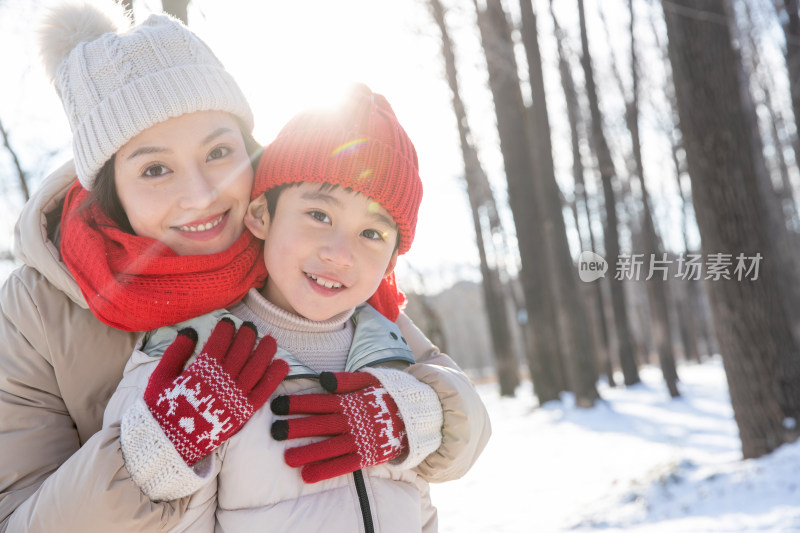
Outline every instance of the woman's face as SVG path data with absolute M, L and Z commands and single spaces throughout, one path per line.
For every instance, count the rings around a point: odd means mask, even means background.
M 148 129 L 133 138 L 117 152 L 114 164 L 116 190 L 132 228 L 137 235 L 155 239 L 167 245 L 180 255 L 213 254 L 227 249 L 238 239 L 244 229 L 243 219 L 249 203 L 253 180 L 253 172 L 238 123 L 230 114 L 219 111 L 200 111 L 167 120 Z

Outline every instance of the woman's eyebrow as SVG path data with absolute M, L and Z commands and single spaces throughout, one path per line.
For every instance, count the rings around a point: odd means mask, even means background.
M 164 147 L 154 146 L 145 146 L 137 149 L 132 152 L 126 159 L 131 160 L 142 155 L 157 153 L 164 153 L 171 152 L 171 150 Z
M 165 147 L 155 146 L 144 146 L 133 151 L 126 159 L 129 160 L 133 159 L 142 155 L 157 153 L 168 153 L 172 151 L 171 149 Z M 202 140 L 201 144 L 205 145 L 210 143 L 222 135 L 233 132 L 232 128 L 224 127 L 219 127 L 213 131 Z
M 231 133 L 234 131 L 230 128 L 226 127 L 219 127 L 212 132 L 203 139 L 202 144 L 207 144 L 211 142 L 217 138 L 227 133 Z

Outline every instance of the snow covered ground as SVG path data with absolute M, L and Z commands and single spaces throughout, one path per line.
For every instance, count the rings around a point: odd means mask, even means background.
M 800 443 L 786 445 L 765 458 L 743 461 L 721 361 L 717 359 L 698 365 L 684 365 L 679 368 L 682 398 L 670 401 L 657 368 L 645 368 L 641 373 L 643 383 L 628 389 L 599 386 L 604 401 L 588 411 L 576 408 L 568 395 L 539 409 L 528 384 L 521 386 L 515 399 L 500 398 L 494 385 L 484 385 L 479 388 L 489 410 L 493 425 L 493 436 L 479 461 L 462 480 L 432 486 L 432 498 L 439 509 L 441 533 L 503 532 L 618 531 L 669 533 L 680 532 L 800 532 Z

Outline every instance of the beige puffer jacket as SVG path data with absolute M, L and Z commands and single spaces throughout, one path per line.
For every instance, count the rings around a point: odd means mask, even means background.
M 149 377 L 164 350 L 175 337 L 178 326 L 158 330 L 159 341 L 150 340 L 142 351 L 137 350 L 126 367 L 125 375 L 106 412 L 106 422 L 121 419 L 128 409 L 135 412 L 133 424 L 140 424 L 137 434 L 145 448 L 131 449 L 140 464 L 133 465 L 153 493 L 188 494 L 179 490 L 192 486 L 199 487 L 198 498 L 207 506 L 204 519 L 193 515 L 177 530 L 231 532 L 257 531 L 284 532 L 307 531 L 403 533 L 437 531 L 437 514 L 430 498 L 428 481 L 446 481 L 459 477 L 475 462 L 489 435 L 488 420 L 482 402 L 467 378 L 450 358 L 429 347 L 411 360 L 414 346 L 406 347 L 387 329 L 395 326 L 369 307 L 360 311 L 376 318 L 359 319 L 347 369 L 368 371 L 380 379 L 400 406 L 411 437 L 410 423 L 424 432 L 427 416 L 415 420 L 415 408 L 405 414 L 403 403 L 417 401 L 421 391 L 401 376 L 410 374 L 412 383 L 424 382 L 440 399 L 444 420 L 436 424 L 444 429 L 441 441 L 416 459 L 380 465 L 314 484 L 305 484 L 298 469 L 288 467 L 283 460 L 285 449 L 320 439 L 297 439 L 278 443 L 269 435 L 274 416 L 268 407 L 260 409 L 244 427 L 210 456 L 196 476 L 184 464 L 166 437 L 154 438 L 163 435 L 141 400 Z M 295 363 L 291 355 L 279 349 L 278 356 L 288 360 L 293 370 L 274 395 L 324 392 L 312 370 Z M 200 333 L 199 349 L 222 314 L 217 312 L 182 323 L 179 327 L 191 327 Z M 238 324 L 241 319 L 225 314 Z M 409 399 L 400 401 L 405 390 Z M 216 490 L 217 502 L 211 501 Z
M 26 205 L 16 227 L 17 254 L 24 263 L 0 288 L 0 454 L 0 532 L 123 532 L 168 531 L 178 523 L 185 524 L 205 506 L 200 496 L 156 504 L 148 499 L 131 479 L 124 465 L 119 442 L 119 425 L 101 428 L 104 409 L 122 376 L 122 371 L 141 335 L 112 329 L 98 321 L 88 309 L 78 287 L 48 236 L 48 216 L 56 222 L 66 191 L 75 179 L 74 166 L 70 161 L 48 177 Z M 461 426 L 451 426 L 452 433 L 443 437 L 461 445 L 450 448 L 456 456 L 433 454 L 419 467 L 433 482 L 462 476 L 486 444 L 490 430 L 485 410 L 480 404 L 481 419 Z M 415 353 L 433 361 L 442 356 L 403 314 L 397 322 Z M 458 395 L 439 397 L 453 421 L 468 411 Z
M 131 480 L 120 452 L 119 427 L 101 428 L 104 409 L 122 376 L 123 369 L 140 335 L 109 328 L 94 317 L 48 234 L 48 216 L 57 223 L 63 198 L 75 179 L 74 167 L 70 161 L 48 177 L 25 206 L 16 226 L 16 253 L 25 265 L 15 270 L 0 288 L 0 465 L 0 532 L 123 532 L 162 531 L 188 511 L 189 499 L 157 504 L 146 498 Z

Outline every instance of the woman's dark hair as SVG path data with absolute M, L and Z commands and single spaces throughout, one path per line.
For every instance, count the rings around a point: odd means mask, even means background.
M 119 198 L 116 187 L 114 167 L 115 155 L 106 162 L 96 176 L 95 183 L 91 193 L 92 198 L 120 229 L 133 235 L 133 230 Z M 239 124 L 245 147 L 255 172 L 263 148 L 237 117 L 236 119 Z

